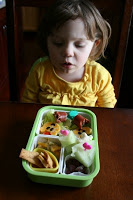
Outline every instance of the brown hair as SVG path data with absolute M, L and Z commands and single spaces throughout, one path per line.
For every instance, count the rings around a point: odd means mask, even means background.
M 97 8 L 93 5 L 93 3 L 87 0 L 56 0 L 45 15 L 39 28 L 39 41 L 40 45 L 45 53 L 48 54 L 47 44 L 47 40 L 48 36 L 52 33 L 53 29 L 57 29 L 61 27 L 65 22 L 71 19 L 74 20 L 77 18 L 81 18 L 82 19 L 84 23 L 90 40 L 94 41 L 99 41 L 99 42 L 98 46 L 96 42 L 95 43 L 89 58 L 95 60 L 97 60 L 100 56 L 104 56 L 104 52 L 107 46 L 111 33 L 111 28 L 109 24 L 106 20 L 104 20 Z

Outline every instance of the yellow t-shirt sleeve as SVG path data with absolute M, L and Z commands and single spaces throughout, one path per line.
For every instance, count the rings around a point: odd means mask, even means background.
M 37 103 L 38 101 L 38 95 L 40 86 L 39 85 L 39 75 L 36 69 L 34 69 L 29 75 L 26 80 L 25 85 L 25 87 L 23 95 L 21 100 L 23 101 L 21 102 L 33 103 Z
M 98 74 L 97 79 L 97 80 L 99 87 L 97 94 L 98 100 L 97 98 L 96 106 L 101 107 L 103 107 L 114 108 L 117 101 L 115 97 L 114 87 L 113 86 L 112 82 L 112 78 L 110 74 L 105 68 L 101 68 Z

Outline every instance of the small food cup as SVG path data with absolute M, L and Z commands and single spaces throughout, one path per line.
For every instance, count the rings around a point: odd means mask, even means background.
M 30 164 L 31 169 L 37 171 L 44 172 L 57 173 L 59 166 L 58 160 L 56 158 L 52 153 L 44 149 L 40 148 L 36 148 L 35 150 L 34 148 L 34 151 L 39 153 L 43 152 L 47 152 L 53 161 L 54 163 L 54 168 L 47 168 L 43 167 L 45 168 L 40 168 L 34 167 L 32 166 L 34 165 Z

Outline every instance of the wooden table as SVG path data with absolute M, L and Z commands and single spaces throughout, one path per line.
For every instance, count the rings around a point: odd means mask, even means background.
M 83 188 L 76 188 L 61 186 L 39 184 L 33 182 L 28 179 L 27 175 L 22 166 L 22 160 L 18 157 L 22 147 L 25 148 L 37 111 L 44 105 L 36 104 L 25 104 L 8 102 L 2 103 L 1 101 L 0 106 L 0 199 L 3 200 L 33 200 L 37 199 L 41 200 L 45 199 L 52 200 L 102 200 L 133 200 L 133 109 L 120 109 L 92 108 L 88 108 L 96 114 L 98 126 L 98 135 L 100 155 L 100 172 L 94 179 L 90 186 Z

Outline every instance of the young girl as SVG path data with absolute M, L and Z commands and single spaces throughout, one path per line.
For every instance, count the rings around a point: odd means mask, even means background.
M 26 81 L 25 90 L 22 99 L 23 102 L 36 102 L 46 104 L 59 104 L 64 105 L 87 106 L 108 107 L 113 108 L 116 103 L 114 88 L 111 82 L 112 80 L 109 72 L 105 68 L 95 61 L 102 55 L 103 57 L 111 31 L 110 25 L 102 17 L 99 12 L 92 3 L 87 0 L 57 0 L 49 10 L 44 18 L 40 28 L 40 44 L 44 51 L 48 56 L 36 62 Z

